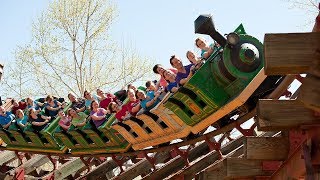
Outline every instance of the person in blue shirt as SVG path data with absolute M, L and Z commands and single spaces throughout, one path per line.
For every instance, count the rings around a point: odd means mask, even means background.
M 31 97 L 27 97 L 26 99 L 27 105 L 27 110 L 31 108 L 35 108 L 39 113 L 41 111 L 41 107 L 45 104 L 32 99 Z M 27 112 L 26 110 L 25 112 Z
M 139 100 L 140 98 L 140 105 L 143 109 L 148 111 L 155 107 L 160 101 L 159 99 L 160 93 L 158 92 L 155 93 L 154 91 L 148 91 L 147 94 L 144 92 L 140 90 L 137 90 L 136 95 Z
M 12 113 L 5 110 L 3 106 L 0 106 L 0 126 L 1 124 L 2 128 L 7 129 L 10 125 L 12 121 L 15 117 L 13 113 L 12 115 Z
M 170 93 L 174 93 L 177 92 L 179 88 L 179 84 L 175 81 L 176 77 L 176 75 L 172 72 L 169 70 L 165 70 L 163 74 L 164 74 L 164 77 L 167 82 L 168 82 L 167 91 L 172 92 Z
M 97 96 L 93 96 L 89 91 L 85 90 L 84 93 L 85 103 L 86 111 L 84 112 L 89 113 L 90 113 L 91 109 L 90 111 L 90 108 L 92 101 L 96 100 L 98 103 L 99 101 Z
M 23 129 L 27 126 L 28 116 L 24 114 L 24 112 L 20 109 L 16 111 L 16 124 L 22 129 Z
M 219 45 L 215 43 L 213 43 L 209 45 L 207 44 L 205 40 L 201 38 L 197 38 L 195 41 L 196 46 L 200 49 L 201 49 L 201 57 L 205 59 L 209 58 L 213 52 L 214 52 L 218 49 Z

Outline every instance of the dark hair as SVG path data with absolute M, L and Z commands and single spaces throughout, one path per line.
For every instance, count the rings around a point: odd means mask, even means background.
M 100 88 L 97 88 L 96 91 L 98 94 L 98 91 L 102 91 L 103 92 Z
M 31 116 L 31 111 L 35 111 L 35 109 L 34 108 L 30 108 L 28 111 L 28 118 L 32 120 L 34 120 Z
M 132 84 L 131 83 L 127 85 L 127 89 L 129 89 L 129 88 Z
M 84 92 L 84 98 L 86 94 L 86 93 L 90 93 L 86 90 Z
M 51 102 L 53 99 L 52 95 L 48 95 L 46 98 L 47 103 L 49 99 Z
M 155 74 L 159 74 L 159 73 L 157 69 L 160 65 L 161 67 L 161 64 L 157 64 L 153 67 L 153 71 Z
M 195 43 L 195 44 L 199 49 L 199 46 L 197 44 L 198 41 L 203 39 L 199 38 L 196 38 Z
M 147 88 L 149 88 L 152 82 L 151 81 L 147 81 L 145 85 L 146 85 Z
M 108 106 L 108 108 L 111 113 L 115 113 L 116 111 L 112 109 L 112 104 L 114 104 L 112 103 L 117 104 L 116 102 L 110 102 Z
M 172 60 L 177 57 L 175 56 L 177 55 L 172 55 L 170 58 L 170 64 L 173 66 Z
M 11 101 L 12 105 L 15 101 L 16 103 L 16 99 L 13 98 Z
M 93 100 L 90 105 L 90 109 L 93 110 L 93 106 L 92 108 L 94 102 L 98 102 L 95 100 Z
M 135 93 L 137 99 L 139 99 L 137 95 L 139 92 L 144 93 L 142 90 L 138 89 Z
M 70 95 L 72 95 L 72 93 L 68 93 L 68 96 L 67 96 L 70 101 Z

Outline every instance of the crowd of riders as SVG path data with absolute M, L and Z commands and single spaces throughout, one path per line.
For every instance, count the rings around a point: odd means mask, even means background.
M 13 99 L 11 100 L 12 106 L 11 111 L 6 111 L 4 107 L 0 105 L 0 124 L 3 129 L 8 129 L 13 123 L 19 130 L 24 130 L 27 125 L 31 124 L 32 128 L 35 132 L 39 132 L 50 124 L 54 119 L 59 118 L 59 124 L 62 129 L 66 131 L 73 125 L 78 128 L 85 126 L 88 122 L 97 128 L 102 125 L 112 113 L 115 113 L 116 123 L 121 123 L 132 116 L 136 116 L 152 109 L 160 102 L 167 92 L 174 93 L 190 79 L 195 72 L 204 62 L 210 55 L 218 49 L 219 45 L 215 43 L 208 45 L 205 40 L 199 37 L 195 41 L 196 46 L 201 50 L 201 56 L 197 57 L 193 51 L 187 51 L 186 56 L 191 64 L 184 66 L 181 59 L 177 55 L 172 55 L 169 60 L 172 67 L 167 69 L 157 63 L 153 68 L 153 72 L 160 75 L 160 79 L 153 81 L 147 81 L 144 87 L 137 88 L 132 84 L 127 85 L 126 89 L 118 91 L 114 94 L 105 92 L 101 89 L 96 89 L 95 95 L 88 91 L 84 91 L 83 97 L 78 98 L 72 93 L 68 93 L 68 104 L 64 98 L 60 98 L 49 95 L 47 97 L 34 100 L 33 98 L 28 97 L 20 101 Z

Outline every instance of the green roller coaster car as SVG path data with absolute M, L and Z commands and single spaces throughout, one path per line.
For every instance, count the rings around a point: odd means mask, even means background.
M 243 90 L 263 67 L 263 44 L 253 37 L 246 34 L 242 24 L 234 31 L 238 37 L 238 43 L 232 47 L 229 45 L 225 45 L 222 52 L 221 48 L 216 51 L 208 58 L 204 64 L 183 87 L 179 88 L 178 92 L 172 95 L 165 104 L 165 107 L 171 110 L 187 124 L 193 126 L 219 109 Z M 253 51 L 254 57 L 250 56 Z M 248 70 L 247 68 L 252 66 L 252 68 Z M 238 66 L 235 66 L 236 62 Z

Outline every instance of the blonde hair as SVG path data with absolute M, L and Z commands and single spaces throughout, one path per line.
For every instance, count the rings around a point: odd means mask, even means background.
M 20 109 L 19 108 L 16 112 L 16 117 L 20 118 L 18 115 L 20 112 L 22 116 L 21 118 L 23 118 L 24 114 L 24 112 Z

